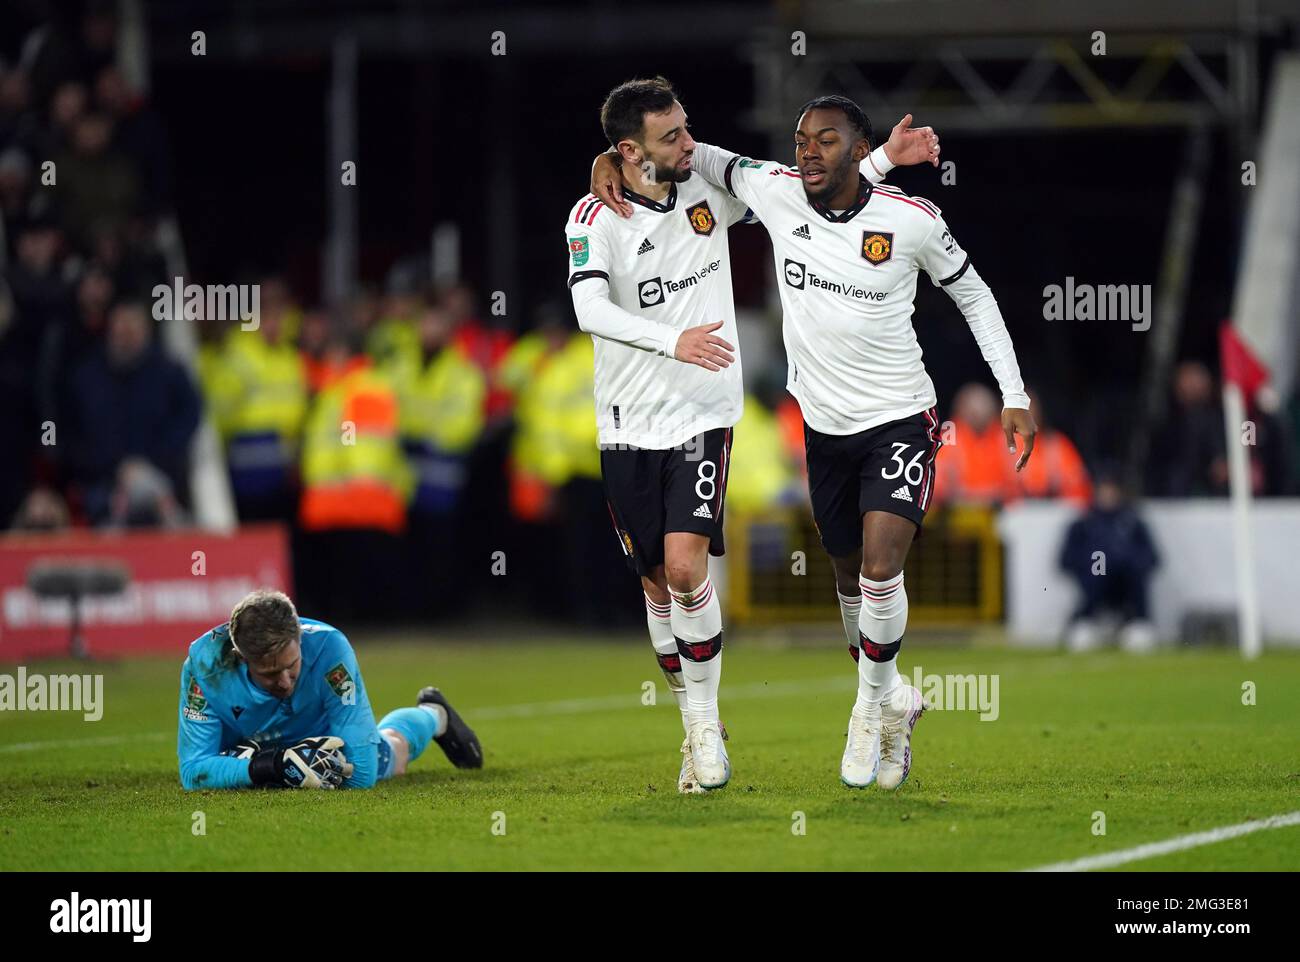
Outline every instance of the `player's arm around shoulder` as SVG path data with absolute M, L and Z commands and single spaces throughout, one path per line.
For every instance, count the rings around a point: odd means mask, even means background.
M 775 161 L 747 157 L 713 145 L 697 143 L 694 165 L 704 178 L 727 192 L 730 196 L 753 212 L 758 219 L 762 219 L 766 200 L 773 192 L 801 179 L 798 171 Z

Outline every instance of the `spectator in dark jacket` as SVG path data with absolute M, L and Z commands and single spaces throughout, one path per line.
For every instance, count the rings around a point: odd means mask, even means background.
M 129 502 L 115 520 L 134 523 L 140 514 L 134 493 L 144 491 L 160 507 L 152 520 L 161 521 L 174 516 L 166 496 L 186 502 L 186 478 L 191 442 L 200 420 L 200 398 L 187 372 L 151 340 L 151 324 L 146 306 L 139 301 L 120 302 L 110 311 L 106 344 L 77 367 L 70 390 L 68 440 L 59 437 L 59 447 L 67 452 L 72 476 L 81 486 L 86 514 L 93 524 L 114 521 L 115 503 Z M 159 476 L 170 484 L 171 492 L 160 492 Z
M 1148 585 L 1152 574 L 1159 564 L 1158 553 L 1148 528 L 1126 496 L 1114 472 L 1108 472 L 1099 479 L 1091 507 L 1069 526 L 1059 560 L 1060 567 L 1071 575 L 1081 589 L 1081 601 L 1075 613 L 1068 636 L 1069 647 L 1074 651 L 1090 650 L 1101 641 L 1101 621 L 1105 615 L 1114 615 L 1123 626 L 1119 639 L 1126 650 L 1145 651 L 1154 646 L 1155 638 L 1149 619 Z
M 1200 361 L 1184 361 L 1176 370 L 1173 384 L 1174 406 L 1155 437 L 1149 464 L 1151 478 L 1150 493 L 1158 496 L 1179 497 L 1225 496 L 1228 490 L 1228 477 L 1223 410 L 1218 400 L 1213 376 Z
M 113 119 L 105 113 L 89 113 L 77 119 L 72 128 L 70 149 L 57 157 L 58 182 L 64 226 L 79 245 L 86 246 L 93 240 L 95 228 L 102 223 L 125 224 L 135 210 L 141 186 L 140 175 L 129 158 L 112 148 Z

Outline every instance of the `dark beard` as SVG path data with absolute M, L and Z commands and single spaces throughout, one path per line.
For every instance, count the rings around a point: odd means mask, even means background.
M 675 168 L 662 168 L 655 166 L 653 174 L 655 183 L 682 183 L 687 181 L 690 177 L 693 171 L 689 169 L 685 171 L 680 171 Z

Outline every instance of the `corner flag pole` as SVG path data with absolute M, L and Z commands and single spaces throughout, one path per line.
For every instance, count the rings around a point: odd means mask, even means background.
M 1251 525 L 1251 509 L 1252 494 L 1246 448 L 1242 436 L 1245 408 L 1242 390 L 1238 384 L 1225 378 L 1223 388 L 1224 413 L 1231 499 L 1236 582 L 1238 636 L 1242 656 L 1249 661 L 1257 658 L 1262 650 Z
M 1270 372 L 1231 322 L 1224 322 L 1219 329 L 1219 343 L 1223 377 L 1223 403 L 1231 500 L 1236 580 L 1238 631 L 1242 655 L 1249 660 L 1259 657 L 1262 647 L 1260 633 L 1250 509 L 1253 495 L 1247 446 L 1246 401 L 1253 399 L 1270 378 Z M 1249 431 L 1249 443 L 1254 444 L 1254 429 Z

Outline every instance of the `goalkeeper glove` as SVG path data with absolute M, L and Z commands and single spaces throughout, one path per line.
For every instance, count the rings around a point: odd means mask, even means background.
M 353 765 L 347 761 L 342 751 L 344 740 L 335 736 L 325 736 L 305 739 L 290 747 L 261 749 L 253 753 L 250 759 L 249 774 L 254 786 L 334 789 L 353 773 Z
M 237 744 L 221 752 L 220 755 L 242 759 L 251 759 L 253 755 L 261 749 L 260 743 L 251 739 L 237 743 Z

